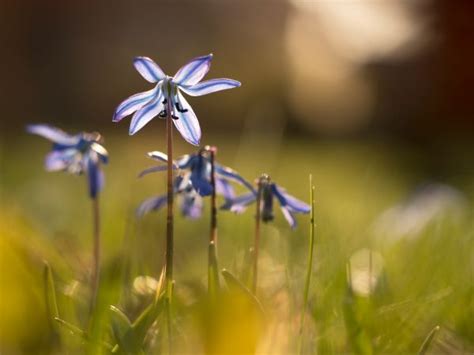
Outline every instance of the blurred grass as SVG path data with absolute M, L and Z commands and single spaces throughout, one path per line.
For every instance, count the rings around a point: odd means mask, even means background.
M 307 174 L 312 173 L 316 187 L 316 233 L 315 260 L 303 346 L 303 353 L 375 352 L 380 353 L 415 353 L 436 324 L 442 326 L 428 351 L 469 352 L 474 344 L 474 277 L 474 250 L 472 218 L 473 173 L 445 175 L 445 181 L 462 191 L 469 201 L 461 221 L 441 215 L 414 238 L 405 238 L 393 243 L 381 242 L 371 226 L 384 210 L 404 200 L 417 185 L 432 177 L 424 169 L 423 157 L 406 148 L 378 142 L 317 142 L 306 140 L 271 140 L 254 135 L 237 140 L 215 135 L 211 143 L 219 146 L 218 161 L 236 169 L 250 181 L 264 171 L 298 198 L 308 200 Z M 91 232 L 91 209 L 84 178 L 58 173 L 48 173 L 43 170 L 42 160 L 49 147 L 39 139 L 24 136 L 7 145 L 9 154 L 4 154 L 1 174 L 0 303 L 0 349 L 4 354 L 52 352 L 51 331 L 46 320 L 41 276 L 43 259 L 47 259 L 54 270 L 62 315 L 74 324 L 84 324 L 85 316 L 77 313 L 75 304 L 87 304 L 87 271 L 90 264 Z M 300 227 L 291 232 L 278 210 L 276 222 L 262 229 L 262 251 L 259 295 L 267 313 L 264 329 L 258 322 L 251 326 L 245 313 L 234 312 L 240 308 L 238 297 L 224 301 L 221 316 L 215 319 L 198 316 L 201 321 L 194 322 L 189 319 L 200 307 L 206 288 L 209 220 L 189 221 L 178 216 L 175 227 L 176 301 L 176 320 L 186 341 L 179 343 L 178 350 L 200 352 L 204 349 L 211 353 L 248 352 L 245 342 L 253 343 L 260 353 L 282 354 L 294 352 L 302 299 L 308 234 L 308 217 L 299 217 Z M 140 275 L 158 276 L 164 261 L 165 213 L 154 213 L 137 222 L 133 210 L 143 198 L 165 192 L 165 176 L 155 175 L 137 179 L 138 172 L 154 163 L 144 156 L 147 151 L 161 149 L 164 143 L 146 134 L 138 137 L 106 136 L 106 145 L 111 156 L 110 165 L 105 167 L 106 186 L 101 196 L 105 286 L 104 299 L 124 309 L 132 320 L 143 308 L 145 299 L 132 292 L 133 277 Z M 219 265 L 241 278 L 246 268 L 246 253 L 252 242 L 253 210 L 241 216 L 219 213 Z M 383 271 L 372 298 L 365 298 L 347 291 L 346 265 L 351 255 L 362 247 L 377 250 L 384 259 Z M 204 344 L 213 327 L 226 330 L 217 332 L 214 347 Z M 177 142 L 177 152 L 184 154 L 192 148 Z M 457 160 L 467 164 L 460 149 L 454 152 Z

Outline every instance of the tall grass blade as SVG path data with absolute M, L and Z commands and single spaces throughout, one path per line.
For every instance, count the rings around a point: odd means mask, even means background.
M 303 301 L 298 339 L 298 354 L 302 354 L 303 337 L 303 333 L 305 318 L 307 307 L 310 287 L 312 271 L 313 261 L 315 234 L 314 206 L 314 187 L 312 181 L 312 175 L 309 176 L 310 194 L 310 204 L 311 208 L 310 217 L 309 246 L 308 261 L 306 277 L 304 290 Z
M 438 324 L 437 326 L 433 328 L 424 340 L 418 352 L 418 355 L 425 355 L 430 346 L 436 334 L 440 329 L 440 327 Z

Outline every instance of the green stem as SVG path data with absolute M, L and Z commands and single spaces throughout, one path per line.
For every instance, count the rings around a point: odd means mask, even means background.
M 302 308 L 300 324 L 299 335 L 298 350 L 298 354 L 302 353 L 303 330 L 304 328 L 305 317 L 308 301 L 310 286 L 312 271 L 314 250 L 315 234 L 314 206 L 314 187 L 312 183 L 312 178 L 311 174 L 309 178 L 310 186 L 310 203 L 311 207 L 310 218 L 310 225 L 309 250 L 307 270 L 304 291 L 303 303 Z
M 210 155 L 211 169 L 211 184 L 212 188 L 211 201 L 211 215 L 210 234 L 208 254 L 208 291 L 211 298 L 215 300 L 217 291 L 219 284 L 219 278 L 217 260 L 217 214 L 216 193 L 215 170 L 215 154 L 216 150 L 215 147 L 206 147 L 206 149 Z
M 166 284 L 166 307 L 167 325 L 168 347 L 168 353 L 172 354 L 172 324 L 171 320 L 172 316 L 171 303 L 172 305 L 173 279 L 173 252 L 174 248 L 173 227 L 173 204 L 174 200 L 173 177 L 173 139 L 172 135 L 173 131 L 173 126 L 171 108 L 171 99 L 168 99 L 167 106 L 166 133 L 167 145 L 167 213 L 166 236 L 166 264 L 165 268 Z
M 171 107 L 170 100 L 168 100 L 167 109 L 168 116 L 166 120 L 167 130 L 167 154 L 168 158 L 167 165 L 167 213 L 166 236 L 166 281 L 167 289 L 166 287 L 167 296 L 171 303 L 172 293 L 173 271 L 173 251 L 174 247 L 173 230 L 173 204 L 174 200 L 173 181 L 173 141 L 172 137 L 173 125 L 171 114 Z
M 258 261 L 259 253 L 260 233 L 261 207 L 262 187 L 262 183 L 260 178 L 258 184 L 256 202 L 256 213 L 255 220 L 256 218 L 255 231 L 254 247 L 253 252 L 254 252 L 253 265 L 253 274 L 252 291 L 255 296 L 256 294 L 258 275 Z

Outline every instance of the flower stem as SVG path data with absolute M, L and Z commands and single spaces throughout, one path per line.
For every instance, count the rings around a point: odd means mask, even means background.
M 208 291 L 211 299 L 215 300 L 218 287 L 219 287 L 219 278 L 217 260 L 217 218 L 216 195 L 215 166 L 215 155 L 216 151 L 215 147 L 206 147 L 207 150 L 210 156 L 211 170 L 211 184 L 212 188 L 211 201 L 211 216 L 210 231 L 208 263 Z
M 211 167 L 211 184 L 212 188 L 211 201 L 211 223 L 210 242 L 214 242 L 217 247 L 217 217 L 216 196 L 216 192 L 215 169 L 215 156 L 216 150 L 214 146 L 209 148 Z
M 91 282 L 91 291 L 92 289 L 90 304 L 90 314 L 91 316 L 96 306 L 99 287 L 100 279 L 100 260 L 101 256 L 100 237 L 100 219 L 99 200 L 98 196 L 92 197 L 93 223 L 93 264 Z
M 258 274 L 258 261 L 259 253 L 260 231 L 260 227 L 261 213 L 260 209 L 261 209 L 262 185 L 261 177 L 258 181 L 257 193 L 256 202 L 256 211 L 255 220 L 256 218 L 255 231 L 254 247 L 253 251 L 254 255 L 253 262 L 253 274 L 252 291 L 254 295 L 256 294 Z
M 303 298 L 303 302 L 301 315 L 300 322 L 299 337 L 298 346 L 298 354 L 302 354 L 303 331 L 304 327 L 305 317 L 308 301 L 310 286 L 312 271 L 314 250 L 315 234 L 314 206 L 314 187 L 312 183 L 312 177 L 311 174 L 309 178 L 310 188 L 310 204 L 311 208 L 310 217 L 309 249 L 307 270 L 304 291 Z
M 166 134 L 167 144 L 167 213 L 166 236 L 166 264 L 165 268 L 166 284 L 166 308 L 168 348 L 168 353 L 172 355 L 172 323 L 171 319 L 172 315 L 171 307 L 173 287 L 173 252 L 174 248 L 173 229 L 173 204 L 174 200 L 173 181 L 173 139 L 172 135 L 173 131 L 172 112 L 171 100 L 169 97 L 167 104 Z
M 167 213 L 166 236 L 166 293 L 170 303 L 171 302 L 172 294 L 173 270 L 173 251 L 174 247 L 173 230 L 173 204 L 174 200 L 173 181 L 173 141 L 172 137 L 173 125 L 171 114 L 171 107 L 170 100 L 168 100 L 167 109 L 168 116 L 166 120 L 167 132 L 166 136 L 167 138 L 167 154 L 168 158 L 167 165 Z

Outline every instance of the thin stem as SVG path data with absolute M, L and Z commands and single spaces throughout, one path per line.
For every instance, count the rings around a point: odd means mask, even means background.
M 253 248 L 254 253 L 253 264 L 253 272 L 252 293 L 256 294 L 258 275 L 258 262 L 259 252 L 260 234 L 261 208 L 262 186 L 262 182 L 259 178 L 258 182 L 256 202 L 256 214 L 255 218 L 256 220 L 255 229 L 254 250 Z
M 211 200 L 211 217 L 208 256 L 208 291 L 212 300 L 215 300 L 218 287 L 219 287 L 219 278 L 217 260 L 217 218 L 216 195 L 215 166 L 215 155 L 216 151 L 215 147 L 206 147 L 206 149 L 210 155 L 211 171 L 211 175 L 210 177 L 212 189 Z
M 173 230 L 173 204 L 174 200 L 173 181 L 173 139 L 172 135 L 173 131 L 173 124 L 171 114 L 171 101 L 169 98 L 167 105 L 167 117 L 166 121 L 167 131 L 166 138 L 167 136 L 167 154 L 168 158 L 167 165 L 167 213 L 166 236 L 166 288 L 167 296 L 171 303 L 172 293 L 173 271 L 173 251 L 174 247 Z
M 210 242 L 214 242 L 217 248 L 217 217 L 216 196 L 216 192 L 215 169 L 215 148 L 211 147 L 209 150 L 210 155 L 211 169 L 211 184 L 212 188 L 211 201 L 211 223 Z
M 93 266 L 92 271 L 91 284 L 92 294 L 90 302 L 90 314 L 92 315 L 96 305 L 99 287 L 100 279 L 100 260 L 101 256 L 100 237 L 100 220 L 99 199 L 97 195 L 96 197 L 92 198 L 93 222 Z
M 168 353 L 172 354 L 172 321 L 171 323 L 172 313 L 171 309 L 173 286 L 173 252 L 174 248 L 173 227 L 173 204 L 174 200 L 173 177 L 173 139 L 172 135 L 173 131 L 172 112 L 171 99 L 169 98 L 167 102 L 166 136 L 167 140 L 167 209 L 166 240 L 166 264 L 165 268 L 166 284 L 166 308 L 167 326 L 168 348 Z
M 301 317 L 299 333 L 298 352 L 300 355 L 302 352 L 303 329 L 304 327 L 305 317 L 308 301 L 310 286 L 312 271 L 314 250 L 315 234 L 314 206 L 314 187 L 312 183 L 312 178 L 311 174 L 309 178 L 310 188 L 310 203 L 311 207 L 310 218 L 310 228 L 309 249 L 307 270 L 304 291 L 303 303 Z

